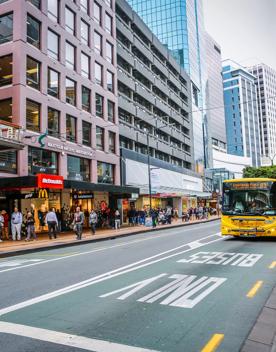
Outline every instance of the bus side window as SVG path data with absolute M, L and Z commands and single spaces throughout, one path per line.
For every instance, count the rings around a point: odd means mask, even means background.
M 276 208 L 276 182 L 274 182 L 271 189 L 271 196 L 270 194 L 271 200 L 271 204 L 272 208 Z

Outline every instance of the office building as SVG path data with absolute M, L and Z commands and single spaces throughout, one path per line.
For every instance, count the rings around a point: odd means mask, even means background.
M 255 81 L 255 76 L 251 74 L 248 70 L 242 67 L 238 64 L 229 60 L 223 61 L 223 76 L 224 98 L 227 140 L 227 152 L 234 155 L 248 157 L 252 159 L 252 166 L 259 166 L 261 157 L 259 127 L 257 101 L 257 95 Z
M 262 165 L 270 165 L 276 161 L 276 91 L 276 71 L 270 67 L 264 64 L 258 64 L 251 68 L 250 71 L 255 77 L 255 82 L 257 89 L 258 108 L 259 116 L 260 137 L 261 143 Z
M 151 174 L 154 197 L 154 206 L 163 207 L 167 204 L 181 208 L 182 197 L 192 195 L 201 194 L 202 188 L 202 181 L 199 175 L 194 172 L 195 168 L 194 159 L 192 118 L 189 112 L 191 108 L 190 78 L 185 71 L 175 60 L 171 54 L 161 43 L 140 18 L 131 8 L 125 0 L 117 0 L 116 6 L 118 85 L 120 140 L 122 151 L 122 170 L 123 182 L 129 185 L 139 187 L 142 196 L 137 204 L 137 209 L 149 205 L 148 165 L 148 153 L 150 154 Z
M 212 146 L 214 149 L 226 152 L 226 139 L 225 116 L 224 106 L 223 89 L 223 84 L 221 70 L 222 72 L 221 60 L 221 49 L 218 43 L 206 32 L 206 62 L 207 72 L 206 95 L 206 103 L 207 109 L 206 113 L 208 118 L 209 123 L 210 137 L 212 140 Z
M 129 3 L 164 46 L 168 48 L 179 65 L 185 69 L 191 79 L 193 125 L 194 137 L 194 150 L 195 164 L 197 171 L 203 173 L 203 166 L 208 167 L 212 166 L 212 157 L 210 131 L 208 124 L 208 118 L 205 112 L 206 105 L 205 98 L 206 93 L 205 91 L 207 75 L 205 63 L 205 33 L 203 17 L 203 7 L 202 0 L 177 0 L 160 2 L 153 0 L 128 0 Z
M 123 193 L 126 198 L 139 190 L 120 187 L 120 166 L 119 133 L 117 110 L 117 84 L 115 26 L 115 0 L 108 0 L 99 2 L 84 0 L 33 0 L 23 1 L 13 0 L 5 1 L 1 0 L 0 5 L 0 113 L 1 123 L 14 134 L 18 133 L 18 142 L 10 141 L 10 151 L 0 151 L 0 187 L 5 193 L 6 199 L 1 197 L 1 208 L 12 207 L 15 203 L 23 209 L 32 207 L 36 213 L 44 214 L 51 206 L 60 209 L 63 205 L 72 209 L 78 204 L 84 211 L 93 207 L 104 209 L 112 203 L 114 207 L 117 200 Z M 37 192 L 39 188 L 46 189 L 46 193 Z

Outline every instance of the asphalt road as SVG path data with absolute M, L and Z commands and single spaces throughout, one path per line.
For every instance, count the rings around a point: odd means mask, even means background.
M 155 351 L 180 352 L 215 351 L 232 352 L 239 351 L 276 282 L 275 268 L 270 264 L 276 261 L 276 241 L 222 238 L 219 234 L 219 221 L 139 235 L 113 240 L 25 255 L 0 260 L 0 352 L 42 352 L 57 351 L 132 352 Z

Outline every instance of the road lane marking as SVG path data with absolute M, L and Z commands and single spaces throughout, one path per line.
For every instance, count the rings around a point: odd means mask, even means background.
M 269 269 L 273 269 L 276 268 L 276 261 L 274 261 L 270 264 Z
M 188 249 L 156 259 L 156 258 L 165 253 L 165 254 L 175 250 L 175 249 L 164 252 L 144 259 L 122 267 L 91 278 L 69 286 L 63 288 L 19 303 L 2 309 L 0 311 L 0 316 L 32 305 L 38 303 L 57 297 L 70 292 L 78 290 L 85 287 L 93 285 L 100 282 L 105 281 L 118 276 L 143 268 L 174 257 L 187 252 L 193 250 L 193 242 L 191 242 L 191 248 L 188 243 L 179 247 L 189 247 Z M 206 239 L 212 237 L 217 238 L 201 245 L 202 247 L 215 242 L 224 240 L 219 233 L 204 237 Z
M 17 267 L 1 270 L 0 269 L 0 274 L 3 273 L 7 272 L 26 268 L 57 261 L 62 260 L 68 259 L 74 257 L 80 256 L 102 251 L 115 248 L 124 246 L 138 243 L 146 241 L 163 237 L 168 237 L 173 235 L 171 234 L 162 234 L 160 235 L 156 235 L 149 237 L 141 239 L 133 240 L 111 246 L 102 247 L 95 249 L 79 253 L 75 253 L 67 256 L 61 256 L 57 258 L 45 260 L 42 261 L 37 263 L 28 264 Z M 192 231 L 203 227 L 193 227 Z M 209 237 L 209 236 L 198 239 L 196 242 Z M 174 234 L 183 232 L 183 230 L 174 233 Z M 183 245 L 179 247 L 176 247 L 176 249 L 185 246 Z M 192 229 L 188 229 L 189 232 Z
M 214 334 L 213 336 L 201 351 L 202 352 L 214 352 L 218 347 L 221 343 L 224 338 L 224 334 Z
M 261 287 L 263 285 L 263 281 L 257 281 L 247 294 L 248 299 L 249 298 L 253 298 Z
M 102 340 L 94 339 L 81 336 L 77 335 L 73 335 L 56 331 L 28 326 L 19 324 L 4 322 L 0 322 L 0 332 L 34 339 L 66 346 L 77 348 L 88 351 L 99 352 L 105 352 L 109 351 L 116 352 L 157 352 L 159 351 L 137 347 L 115 343 Z

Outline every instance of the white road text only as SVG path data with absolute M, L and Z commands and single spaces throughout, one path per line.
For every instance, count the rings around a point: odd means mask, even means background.
M 126 291 L 128 291 L 116 299 L 123 300 L 143 289 L 157 280 L 162 278 L 168 276 L 168 279 L 172 279 L 174 280 L 151 292 L 137 300 L 138 302 L 153 303 L 159 300 L 161 305 L 165 305 L 183 308 L 192 308 L 228 279 L 224 278 L 210 277 L 204 276 L 199 278 L 195 275 L 182 275 L 176 274 L 169 276 L 166 272 L 157 276 L 144 280 L 114 291 L 104 294 L 99 297 L 104 298 Z
M 204 264 L 225 265 L 229 265 L 243 267 L 253 267 L 259 260 L 264 254 L 256 254 L 240 253 L 206 252 L 199 252 L 192 255 L 187 259 L 182 259 L 177 262 L 180 263 L 189 263 Z

